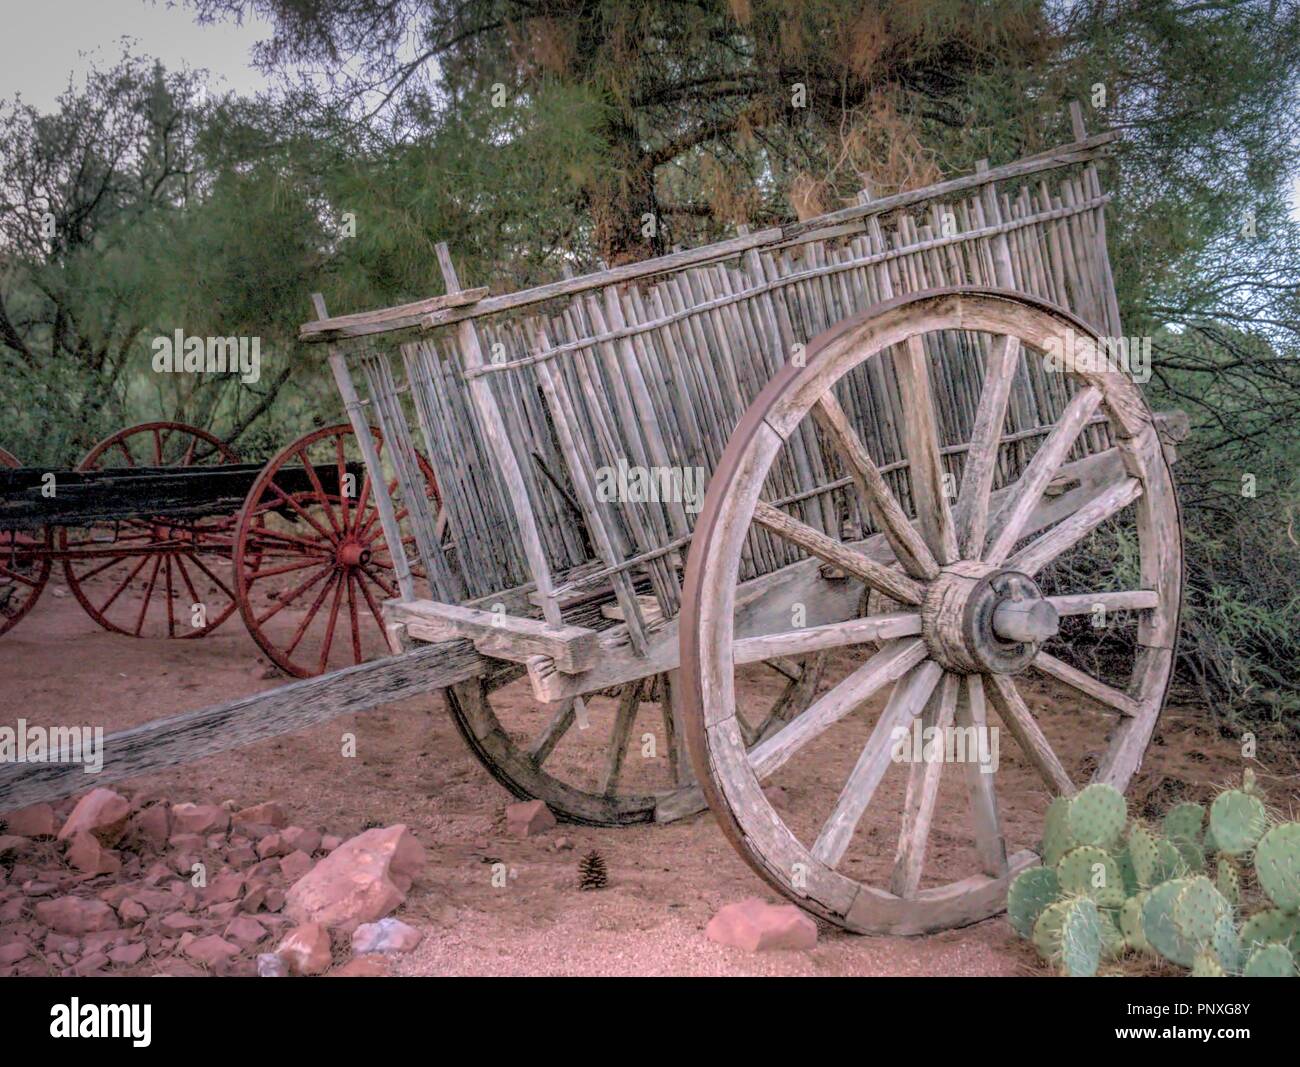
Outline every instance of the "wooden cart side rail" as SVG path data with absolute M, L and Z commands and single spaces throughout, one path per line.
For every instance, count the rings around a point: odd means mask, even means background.
M 1080 203 L 1024 216 L 1019 216 L 1000 223 L 941 237 L 937 237 L 853 258 L 837 260 L 812 268 L 782 276 L 690 306 L 674 313 L 535 351 L 524 357 L 513 360 L 489 363 L 463 372 L 465 377 L 503 373 L 597 345 L 635 337 L 676 324 L 686 319 L 760 297 L 786 287 L 797 286 L 825 277 L 862 269 L 968 242 L 984 240 L 1103 208 L 1111 199 L 1110 194 L 1100 194 Z M 827 235 L 819 233 L 808 236 L 807 240 L 819 240 Z
M 496 296 L 483 296 L 479 290 L 469 290 L 399 306 L 306 323 L 300 327 L 299 339 L 313 343 L 333 339 L 379 334 L 419 325 L 425 330 L 535 304 L 657 274 L 664 274 L 735 257 L 751 249 L 830 237 L 838 233 L 861 232 L 857 225 L 869 218 L 989 184 L 1091 161 L 1119 136 L 1116 131 L 1106 131 L 1063 146 L 1000 166 L 836 211 L 803 221 L 770 228 L 717 243 Z M 425 303 L 434 309 L 414 316 L 413 310 Z
M 87 773 L 83 762 L 0 763 L 0 813 L 143 774 L 161 771 L 272 737 L 293 733 L 343 715 L 366 711 L 391 702 L 434 691 L 477 677 L 501 672 L 511 666 L 486 660 L 465 640 L 422 646 L 415 650 L 297 682 L 229 702 L 149 722 L 103 738 L 103 767 L 99 773 Z

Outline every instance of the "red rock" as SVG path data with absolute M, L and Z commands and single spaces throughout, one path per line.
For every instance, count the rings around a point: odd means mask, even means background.
M 13 853 L 15 855 L 24 854 L 32 848 L 32 842 L 29 838 L 13 834 L 0 835 L 0 858 Z
M 320 848 L 322 851 L 331 852 L 338 848 L 342 843 L 342 838 L 336 835 L 323 835 L 321 839 Z
M 156 862 L 150 865 L 143 878 L 146 885 L 156 886 L 173 878 L 174 874 L 170 867 L 160 862 Z
M 270 882 L 280 875 L 280 865 L 278 857 L 261 861 L 246 872 L 246 878 L 250 881 L 256 880 Z
M 0 904 L 0 923 L 10 923 L 19 921 L 23 914 L 26 902 L 22 896 L 16 896 Z
M 7 966 L 15 964 L 28 956 L 31 952 L 30 946 L 20 941 L 14 941 L 0 947 L 0 966 Z
M 264 905 L 267 910 L 273 912 L 278 912 L 285 906 L 286 900 L 286 895 L 283 890 L 276 887 L 272 887 L 266 891 Z
M 278 833 L 273 833 L 265 836 L 258 841 L 256 848 L 257 855 L 263 859 L 285 856 L 294 850 L 284 838 Z
M 230 814 L 217 805 L 184 803 L 175 805 L 171 809 L 173 833 L 205 835 L 216 833 L 224 833 L 230 826 Z
M 209 835 L 205 839 L 205 848 L 209 851 L 214 852 L 218 852 L 225 848 L 227 841 L 226 835 L 218 833 Z
M 241 906 L 239 900 L 233 900 L 213 905 L 206 909 L 206 914 L 215 921 L 226 922 L 233 918 L 238 912 Z
M 4 815 L 8 833 L 34 839 L 55 837 L 58 830 L 58 820 L 51 805 L 47 804 L 36 804 Z
M 817 928 L 815 922 L 806 914 L 792 904 L 774 905 L 757 898 L 750 898 L 743 901 L 726 905 L 717 912 L 706 927 L 706 936 L 713 941 L 752 952 L 781 949 L 810 950 L 817 945 Z
M 312 867 L 313 863 L 310 856 L 307 852 L 299 850 L 289 854 L 280 860 L 280 871 L 288 881 L 296 881 L 307 873 Z
M 163 851 L 172 832 L 170 812 L 167 804 L 154 804 L 137 812 L 130 821 L 130 835 L 133 840 L 157 851 Z
M 98 839 L 89 832 L 81 831 L 72 836 L 66 855 L 68 862 L 74 867 L 88 875 L 114 874 L 120 870 L 122 865 L 119 857 L 113 852 L 104 848 Z
M 128 899 L 137 903 L 151 913 L 174 910 L 176 904 L 176 896 L 169 892 L 159 889 L 143 889 L 137 891 Z
M 173 912 L 162 919 L 159 924 L 160 928 L 171 933 L 179 933 L 185 931 L 190 931 L 201 928 L 202 923 L 198 920 L 184 912 Z
M 135 942 L 109 950 L 108 955 L 111 962 L 124 966 L 129 966 L 139 962 L 145 955 L 148 947 L 142 942 Z
M 59 840 L 65 840 L 83 831 L 92 833 L 104 846 L 113 847 L 124 837 L 130 812 L 130 805 L 126 798 L 108 788 L 96 788 L 78 802 L 57 835 Z
M 268 932 L 262 924 L 255 919 L 247 916 L 240 916 L 231 920 L 225 929 L 223 936 L 228 940 L 235 943 L 247 946 L 256 944 L 268 936 Z
M 317 923 L 310 923 L 294 927 L 276 948 L 276 954 L 284 960 L 293 974 L 310 975 L 323 973 L 332 961 L 330 938 L 328 931 L 324 925 Z
M 391 827 L 372 829 L 352 838 L 322 860 L 290 888 L 286 898 L 286 915 L 300 923 L 317 922 L 349 933 L 362 923 L 374 922 L 390 913 L 403 902 L 413 879 L 424 863 L 424 850 L 404 824 L 398 824 Z
M 416 947 L 423 938 L 423 932 L 393 917 L 386 917 L 374 923 L 360 925 L 352 934 L 351 943 L 353 953 L 358 956 L 376 953 L 402 953 L 410 951 Z
M 68 953 L 79 954 L 81 949 L 81 942 L 79 938 L 51 931 L 46 935 L 42 947 L 46 953 Z
M 181 832 L 173 832 L 167 842 L 168 847 L 182 853 L 202 853 L 206 848 L 206 841 L 201 835 Z
M 228 848 L 226 852 L 226 859 L 232 866 L 241 868 L 255 865 L 258 859 L 255 849 L 248 845 L 240 845 Z
M 537 800 L 509 804 L 506 809 L 507 831 L 515 837 L 524 837 L 535 836 L 556 825 L 556 819 L 544 802 Z
M 36 903 L 36 917 L 44 925 L 55 931 L 77 935 L 100 930 L 116 929 L 119 925 L 117 917 L 110 906 L 101 900 L 64 896 L 47 901 Z
M 292 851 L 303 851 L 309 855 L 320 847 L 322 836 L 318 831 L 310 830 L 295 826 L 290 826 L 280 832 L 281 839 L 289 846 Z
M 271 801 L 240 810 L 232 818 L 233 825 L 237 828 L 242 829 L 247 826 L 268 827 L 276 829 L 286 826 L 288 822 L 288 818 L 282 807 L 277 802 Z
M 108 955 L 102 952 L 95 952 L 85 956 L 73 965 L 73 973 L 78 976 L 85 976 L 96 973 L 108 965 L 110 961 Z
M 235 871 L 223 871 L 211 880 L 201 895 L 204 902 L 212 904 L 237 900 L 242 892 L 245 884 L 245 876 Z
M 29 879 L 22 884 L 22 891 L 29 897 L 48 896 L 57 891 L 58 887 L 56 882 L 37 879 Z
M 104 951 L 124 940 L 124 935 L 119 931 L 100 931 L 87 934 L 83 940 L 83 948 L 86 953 Z
M 256 974 L 260 977 L 284 977 L 289 976 L 288 966 L 282 958 L 274 953 L 263 953 L 256 956 Z
M 390 977 L 387 961 L 381 955 L 366 955 L 353 958 L 341 966 L 329 972 L 325 977 Z
M 143 905 L 134 899 L 126 899 L 117 909 L 119 917 L 122 921 L 131 924 L 137 924 L 144 921 L 148 914 Z
M 210 935 L 206 937 L 196 939 L 183 947 L 183 953 L 188 957 L 211 968 L 217 967 L 239 953 L 240 949 L 236 946 L 216 935 Z

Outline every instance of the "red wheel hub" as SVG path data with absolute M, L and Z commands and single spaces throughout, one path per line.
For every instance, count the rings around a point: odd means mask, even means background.
M 369 548 L 357 541 L 348 541 L 339 545 L 336 554 L 336 558 L 341 565 L 348 567 L 356 567 L 368 564 L 371 559 L 371 552 Z

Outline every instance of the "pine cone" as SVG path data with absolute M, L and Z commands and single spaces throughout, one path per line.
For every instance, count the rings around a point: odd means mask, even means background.
M 597 851 L 593 850 L 585 855 L 579 865 L 579 890 L 596 890 L 605 888 L 608 883 L 608 874 L 604 859 Z

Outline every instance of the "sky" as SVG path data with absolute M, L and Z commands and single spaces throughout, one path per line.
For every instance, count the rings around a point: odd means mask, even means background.
M 270 24 L 248 19 L 241 27 L 231 22 L 198 26 L 190 9 L 170 5 L 163 0 L 0 0 L 0 99 L 11 99 L 20 92 L 25 102 L 43 111 L 52 110 L 57 96 L 67 87 L 70 76 L 80 79 L 92 66 L 111 67 L 123 53 L 123 38 L 131 38 L 132 52 L 161 59 L 168 68 L 205 68 L 213 73 L 208 87 L 215 92 L 230 90 L 247 95 L 269 86 L 267 80 L 251 66 L 250 50 L 257 41 L 271 35 Z
M 0 99 L 10 99 L 20 92 L 25 102 L 43 111 L 52 110 L 57 96 L 67 87 L 69 77 L 79 80 L 93 65 L 110 66 L 121 56 L 126 37 L 134 53 L 160 58 L 168 68 L 205 68 L 211 72 L 208 88 L 217 93 L 229 90 L 248 95 L 270 86 L 266 78 L 251 66 L 251 46 L 272 33 L 269 23 L 257 19 L 204 25 L 196 24 L 192 10 L 161 0 L 0 0 Z M 1294 177 L 1292 188 L 1292 216 L 1300 221 L 1300 177 Z

